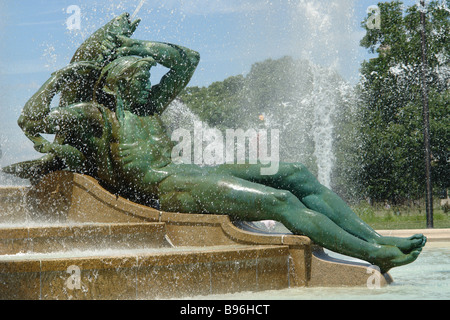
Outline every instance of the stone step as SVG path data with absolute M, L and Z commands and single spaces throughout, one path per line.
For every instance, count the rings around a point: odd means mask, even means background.
M 92 251 L 43 254 L 0 255 L 0 299 L 51 299 L 158 299 L 239 292 L 283 289 L 289 287 L 289 274 L 290 263 L 288 246 L 255 245 L 233 245 L 227 246 L 116 250 L 115 252 L 98 250 Z
M 154 248 L 169 247 L 171 246 L 166 236 L 166 227 L 165 223 L 137 223 L 115 224 L 98 223 L 94 224 L 47 225 L 35 225 L 31 227 L 0 227 L 0 255 L 13 255 L 21 253 L 34 253 L 65 252 L 73 250 L 75 248 L 78 250 L 101 249 L 107 248 L 111 249 Z
M 4 224 L 19 223 L 30 220 L 30 216 L 29 212 L 27 208 L 27 194 L 30 188 L 26 187 L 4 187 L 0 186 L 0 224 Z

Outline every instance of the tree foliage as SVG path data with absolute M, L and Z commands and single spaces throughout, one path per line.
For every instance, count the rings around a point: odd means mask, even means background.
M 378 3 L 381 13 L 381 29 L 370 29 L 365 26 L 367 31 L 366 35 L 361 41 L 361 45 L 371 52 L 378 53 L 378 57 L 363 63 L 361 69 L 362 78 L 359 84 L 362 146 L 361 162 L 362 168 L 360 177 L 368 196 L 376 200 L 387 199 L 393 202 L 399 202 L 406 198 L 419 198 L 423 195 L 425 182 L 421 82 L 422 59 L 420 10 L 424 10 L 417 5 L 406 7 L 399 1 Z M 433 1 L 426 6 L 427 25 L 426 23 L 428 77 L 432 162 L 433 169 L 432 176 L 435 187 L 442 188 L 448 186 L 449 176 L 448 159 L 450 138 L 449 133 L 450 38 L 449 2 Z
M 180 95 L 180 99 L 203 120 L 211 126 L 222 128 L 240 128 L 252 126 L 258 120 L 260 115 L 269 112 L 275 108 L 282 102 L 292 102 L 292 89 L 298 81 L 295 72 L 297 63 L 290 57 L 287 56 L 276 60 L 270 59 L 253 64 L 250 71 L 246 76 L 240 75 L 229 77 L 223 81 L 215 82 L 207 87 L 189 87 Z

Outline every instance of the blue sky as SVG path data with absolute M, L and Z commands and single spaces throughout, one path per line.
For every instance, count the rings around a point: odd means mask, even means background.
M 285 55 L 309 59 L 318 64 L 336 68 L 344 78 L 354 84 L 358 79 L 358 70 L 361 62 L 370 57 L 364 48 L 359 47 L 359 42 L 365 32 L 359 25 L 366 15 L 367 8 L 379 1 L 364 0 L 170 0 L 146 0 L 137 16 L 143 20 L 133 38 L 176 43 L 200 51 L 201 61 L 190 85 L 206 86 L 215 81 L 220 81 L 231 75 L 246 74 L 253 63 L 270 58 L 276 59 Z M 66 65 L 79 45 L 93 32 L 114 17 L 126 11 L 132 14 L 141 0 L 0 0 L 0 39 L 2 43 L 0 50 L 0 106 L 2 116 L 0 120 L 0 143 L 3 153 L 0 166 L 37 157 L 30 142 L 25 138 L 16 123 L 24 104 L 47 79 L 52 72 Z M 66 11 L 70 5 L 77 5 L 81 10 L 81 25 L 79 30 L 67 30 L 66 20 L 71 16 Z M 415 0 L 408 0 L 406 4 L 415 3 Z M 157 78 L 162 70 L 154 72 Z

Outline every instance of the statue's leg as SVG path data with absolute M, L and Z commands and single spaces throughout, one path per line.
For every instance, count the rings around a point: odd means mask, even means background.
M 274 188 L 288 190 L 300 200 L 307 208 L 323 214 L 343 229 L 355 236 L 364 240 L 378 244 L 385 245 L 394 245 L 406 253 L 410 252 L 425 245 L 426 239 L 423 235 L 416 235 L 409 238 L 383 237 L 356 215 L 350 207 L 336 194 L 321 184 L 317 180 L 304 165 L 297 163 L 280 163 L 278 172 L 273 175 L 261 175 L 261 165 L 251 165 L 247 164 L 239 165 L 224 165 L 216 167 L 215 171 L 218 173 L 225 173 L 250 181 L 266 185 Z
M 303 205 L 301 201 L 289 191 L 277 189 L 231 176 L 208 174 L 203 175 L 182 173 L 172 175 L 164 179 L 159 185 L 159 197 L 162 210 L 175 212 L 192 213 L 226 214 L 234 218 L 248 221 L 263 220 L 275 220 L 281 222 L 294 234 L 308 236 L 317 244 L 336 252 L 362 259 L 379 266 L 385 272 L 390 268 L 415 261 L 421 250 L 414 251 L 409 254 L 403 254 L 397 247 L 380 245 L 365 241 L 345 231 L 326 216 Z

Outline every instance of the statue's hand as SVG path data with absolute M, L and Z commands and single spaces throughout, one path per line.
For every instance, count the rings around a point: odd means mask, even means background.
M 137 45 L 138 43 L 139 42 L 135 40 L 123 35 L 115 35 L 115 40 L 118 46 L 121 47 L 132 47 Z
M 98 59 L 96 59 L 98 63 L 104 63 L 110 61 L 112 61 L 117 58 L 117 54 L 116 53 L 117 49 L 120 45 L 117 39 L 117 35 L 114 33 L 108 32 L 110 33 L 107 33 L 100 46 L 101 48 L 101 52 L 97 58 Z
M 101 44 L 101 52 L 96 60 L 97 60 L 97 63 L 101 63 L 110 62 L 120 57 L 134 55 L 138 45 L 137 41 L 129 38 L 129 37 L 124 35 L 111 32 L 108 32 L 103 40 Z
M 37 152 L 42 153 L 51 153 L 53 149 L 53 144 L 50 142 L 44 139 L 41 139 L 34 141 L 34 148 Z
M 116 51 L 116 55 L 119 57 L 134 55 L 139 55 L 140 50 L 140 46 L 138 42 L 128 37 L 121 35 L 115 35 L 116 42 L 118 46 L 117 50 Z
M 82 168 L 86 160 L 85 156 L 77 149 L 69 145 L 63 145 L 56 143 L 52 143 L 47 140 L 40 135 L 36 136 L 29 137 L 34 143 L 34 149 L 41 153 L 45 153 L 50 154 L 56 156 L 62 160 L 65 164 L 65 165 L 74 170 Z
M 31 135 L 27 134 L 27 136 L 34 144 L 34 148 L 37 152 L 44 153 L 54 153 L 54 150 L 57 145 L 57 144 L 49 142 L 49 141 L 40 135 Z
M 119 145 L 119 156 L 124 167 L 135 167 L 146 166 L 149 162 L 149 154 L 148 156 L 149 146 L 143 141 L 140 141 L 132 143 L 123 143 Z

